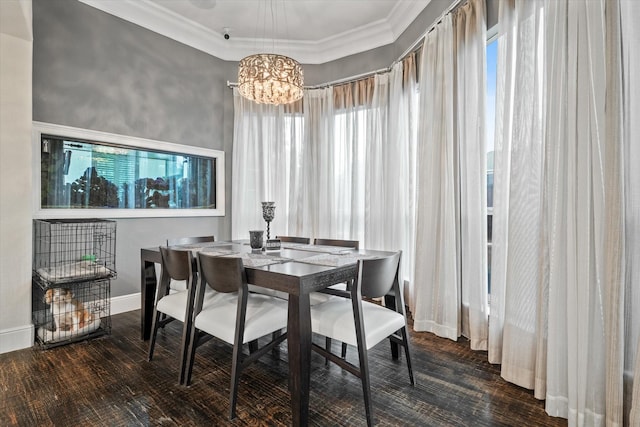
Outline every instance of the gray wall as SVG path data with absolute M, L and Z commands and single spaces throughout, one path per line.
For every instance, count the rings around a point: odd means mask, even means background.
M 230 238 L 232 212 L 230 204 L 232 139 L 233 135 L 233 95 L 226 82 L 236 80 L 238 63 L 224 61 L 81 3 L 76 0 L 33 0 L 33 120 L 138 137 L 222 150 L 226 153 L 226 217 L 118 219 L 117 246 L 117 261 L 118 277 L 112 285 L 112 297 L 139 292 L 139 248 L 161 245 L 167 237 L 208 234 L 215 234 L 218 239 Z M 419 39 L 453 0 L 433 0 L 394 44 L 319 65 L 305 65 L 305 84 L 315 85 L 387 67 Z
M 235 65 L 221 60 L 88 6 L 75 0 L 34 0 L 33 5 L 34 40 L 33 47 L 33 120 L 214 149 L 225 151 L 227 193 L 225 217 L 117 219 L 117 260 L 118 278 L 112 283 L 112 296 L 132 294 L 140 291 L 139 248 L 163 244 L 167 237 L 213 234 L 219 239 L 230 238 L 231 223 L 230 195 L 233 118 L 232 92 L 226 86 L 228 76 L 235 73 Z

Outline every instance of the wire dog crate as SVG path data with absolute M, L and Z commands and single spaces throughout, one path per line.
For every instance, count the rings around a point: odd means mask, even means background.
M 87 280 L 116 277 L 115 261 L 116 221 L 97 219 L 49 219 L 45 220 L 35 219 L 34 224 L 34 245 L 33 270 L 43 282 L 50 284 L 59 284 Z
M 36 334 L 35 342 L 44 349 L 111 333 L 110 303 L 110 280 L 116 277 L 115 260 L 116 236 L 116 222 L 111 220 L 95 219 L 36 219 L 33 223 L 34 248 L 33 253 L 32 313 Z
M 36 343 L 43 348 L 49 348 L 111 333 L 110 302 L 110 280 L 106 279 L 91 281 L 85 281 L 51 287 L 34 274 L 32 290 L 32 312 Z

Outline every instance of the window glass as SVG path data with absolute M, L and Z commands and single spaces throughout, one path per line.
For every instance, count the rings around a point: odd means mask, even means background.
M 497 38 L 487 44 L 486 53 L 487 70 L 486 75 L 487 80 L 486 85 L 486 139 L 487 199 L 487 236 L 489 244 L 487 253 L 488 257 L 488 288 L 489 294 L 491 289 L 491 254 L 493 207 L 494 167 L 495 116 L 496 110 L 497 61 L 497 51 L 498 45 Z
M 159 151 L 46 135 L 41 135 L 41 209 L 104 209 L 108 208 L 131 209 L 216 209 L 216 159 L 187 154 Z
M 496 72 L 497 68 L 497 39 L 487 44 L 486 56 L 487 66 L 487 71 L 486 76 L 487 80 L 486 89 L 486 141 L 487 181 L 487 204 L 488 208 L 493 208 L 493 180 L 494 158 L 495 119 L 495 111 L 496 89 L 497 76 Z

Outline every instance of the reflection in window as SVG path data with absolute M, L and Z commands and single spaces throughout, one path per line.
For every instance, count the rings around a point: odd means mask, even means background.
M 139 209 L 216 209 L 215 178 L 216 159 L 191 155 L 149 150 L 42 135 L 41 142 L 41 205 L 43 209 L 58 208 L 91 209 L 102 208 Z

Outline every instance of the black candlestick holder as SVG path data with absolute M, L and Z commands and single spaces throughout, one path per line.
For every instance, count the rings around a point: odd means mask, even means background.
M 262 202 L 262 208 L 263 218 L 267 223 L 267 240 L 270 239 L 270 222 L 274 219 L 275 211 L 275 202 Z

